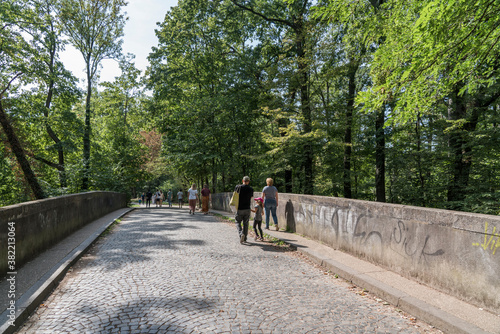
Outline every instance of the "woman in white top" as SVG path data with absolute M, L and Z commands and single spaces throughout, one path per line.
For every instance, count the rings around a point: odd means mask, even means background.
M 191 187 L 188 191 L 189 197 L 188 196 L 189 202 L 190 214 L 192 214 L 194 215 L 196 207 L 196 202 L 198 199 L 198 192 L 196 189 L 196 185 L 194 184 L 193 183 Z

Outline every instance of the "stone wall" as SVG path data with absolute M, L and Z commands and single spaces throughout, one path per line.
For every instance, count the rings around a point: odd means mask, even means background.
M 339 198 L 286 194 L 279 194 L 278 218 L 280 227 L 305 236 L 387 268 L 404 276 L 421 282 L 497 313 L 500 312 L 500 217 L 495 216 L 390 204 Z M 213 208 L 229 211 L 230 193 L 213 194 Z
M 8 272 L 7 262 L 9 241 L 15 241 L 16 269 L 33 258 L 40 252 L 48 248 L 79 228 L 109 213 L 127 206 L 127 198 L 125 194 L 110 192 L 87 192 L 89 193 L 76 194 L 28 202 L 0 208 L 0 278 Z M 15 226 L 15 232 L 8 234 L 11 226 Z

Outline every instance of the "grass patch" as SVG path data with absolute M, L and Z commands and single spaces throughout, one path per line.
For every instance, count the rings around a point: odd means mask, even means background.
M 101 234 L 101 237 L 104 237 L 108 235 L 112 231 L 115 226 L 119 224 L 122 220 L 120 219 L 115 219 L 111 225 L 107 227 L 105 231 Z
M 265 238 L 272 242 L 274 244 L 278 246 L 286 246 L 287 244 L 283 241 L 279 239 L 268 234 L 265 234 Z
M 216 213 L 212 213 L 213 216 L 226 220 L 229 220 L 230 218 L 226 216 Z M 234 219 L 233 220 L 234 222 Z

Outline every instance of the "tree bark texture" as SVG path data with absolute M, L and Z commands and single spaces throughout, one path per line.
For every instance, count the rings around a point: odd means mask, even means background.
M 85 120 L 85 124 L 83 140 L 83 156 L 84 168 L 82 180 L 82 190 L 87 191 L 89 188 L 90 162 L 90 146 L 91 126 L 90 122 L 91 114 L 91 86 L 90 67 L 87 70 L 87 94 L 86 101 Z M 87 64 L 91 63 L 87 60 Z M 86 66 L 89 67 L 89 65 Z
M 345 198 L 352 198 L 351 171 L 352 143 L 352 122 L 354 107 L 354 103 L 356 91 L 356 85 L 355 78 L 358 67 L 358 65 L 351 62 L 351 66 L 349 67 L 348 80 L 348 92 L 347 101 L 346 116 L 345 120 L 346 120 L 344 136 L 344 157 L 343 180 L 343 194 Z

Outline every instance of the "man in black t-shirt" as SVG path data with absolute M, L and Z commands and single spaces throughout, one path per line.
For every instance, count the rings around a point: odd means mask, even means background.
M 254 191 L 252 187 L 249 186 L 250 180 L 249 176 L 244 176 L 243 180 L 241 185 L 236 186 L 235 191 L 238 191 L 239 187 L 239 200 L 235 218 L 238 231 L 240 239 L 240 243 L 246 242 L 248 232 L 248 228 L 251 211 L 251 207 L 252 199 Z M 241 224 L 243 221 L 243 229 Z

